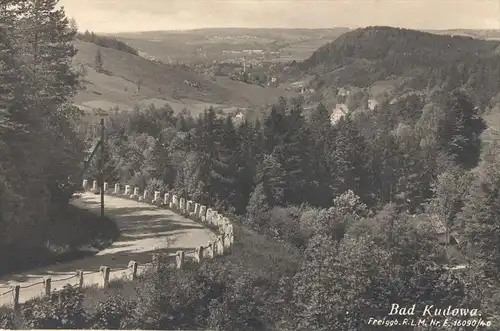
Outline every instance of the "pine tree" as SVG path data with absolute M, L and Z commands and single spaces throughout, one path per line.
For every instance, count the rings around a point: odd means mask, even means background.
M 11 114 L 19 112 L 24 108 L 23 87 L 24 80 L 18 78 L 22 76 L 22 66 L 21 45 L 18 41 L 22 38 L 17 27 L 17 18 L 19 13 L 15 5 L 23 1 L 10 1 L 4 0 L 0 2 L 0 111 L 5 111 Z
M 261 135 L 260 128 L 257 128 L 249 122 L 245 120 L 237 129 L 238 138 L 240 143 L 236 152 L 238 153 L 238 157 L 241 161 L 241 165 L 238 169 L 236 176 L 238 179 L 238 189 L 241 195 L 241 202 L 235 207 L 237 213 L 244 213 L 246 207 L 249 202 L 250 196 L 254 187 L 254 179 L 256 175 L 257 166 L 261 156 L 259 149 L 261 142 L 258 140 Z
M 350 116 L 348 116 L 339 120 L 334 127 L 334 138 L 330 143 L 330 153 L 329 155 L 330 169 L 335 169 L 335 181 L 333 187 L 333 191 L 334 195 L 339 195 L 346 191 L 351 190 L 365 201 L 372 199 L 370 190 L 371 188 L 371 182 L 368 170 L 370 166 L 369 157 L 365 140 L 360 134 Z
M 2 141 L 12 141 L 19 152 L 9 155 L 22 180 L 22 191 L 17 192 L 23 206 L 16 222 L 15 228 L 24 230 L 28 236 L 40 229 L 50 214 L 67 205 L 77 184 L 82 182 L 77 178 L 81 165 L 83 147 L 75 132 L 70 120 L 75 119 L 76 110 L 71 104 L 71 99 L 80 86 L 79 75 L 72 69 L 72 58 L 76 52 L 72 42 L 75 33 L 68 28 L 68 22 L 62 9 L 56 9 L 57 1 L 38 1 L 30 0 L 12 1 L 2 0 L 0 4 L 0 107 L 7 112 L 9 121 L 17 126 L 16 131 L 2 136 Z M 38 235 L 31 238 L 30 244 L 36 245 L 43 237 Z M 17 238 L 16 230 L 12 229 L 11 238 Z M 11 182 L 7 185 L 13 188 L 18 185 Z M 28 223 L 21 221 L 25 216 Z
M 457 223 L 459 223 L 461 228 L 460 232 L 465 240 L 464 246 L 467 250 L 471 259 L 479 261 L 487 277 L 498 282 L 500 281 L 500 242 L 498 239 L 500 236 L 500 171 L 499 173 L 500 158 L 498 157 L 500 149 L 498 143 L 494 143 L 490 148 L 485 155 L 485 162 L 478 168 L 473 182 L 467 195 L 464 200 L 464 206 L 461 212 L 457 216 Z
M 218 156 L 218 151 L 217 147 L 220 140 L 220 121 L 217 117 L 215 109 L 213 107 L 209 107 L 198 119 L 196 129 L 194 135 L 194 139 L 193 143 L 199 156 L 198 159 L 200 163 L 198 169 L 199 177 L 203 182 L 207 199 L 213 199 L 216 195 L 216 187 L 213 175 L 213 165 Z M 205 200 L 201 203 L 213 203 L 216 201 L 210 200 Z
M 399 147 L 393 135 L 389 132 L 382 131 L 380 135 L 376 137 L 370 149 L 372 153 L 373 162 L 372 165 L 373 182 L 377 198 L 375 202 L 380 206 L 382 206 L 390 202 L 392 202 L 396 194 L 396 187 L 398 178 L 401 171 L 400 164 L 400 158 Z
M 443 151 L 453 157 L 454 161 L 466 169 L 470 169 L 476 166 L 479 160 L 481 148 L 480 134 L 486 129 L 485 121 L 479 115 L 478 108 L 474 106 L 469 97 L 461 91 L 454 90 L 446 99 L 445 104 L 445 115 L 439 124 L 438 139 L 439 143 Z
M 328 111 L 324 105 L 321 104 L 316 107 L 311 116 L 308 127 L 311 134 L 310 157 L 311 191 L 311 196 L 310 200 L 316 205 L 324 207 L 328 207 L 333 198 L 331 187 L 333 183 L 334 169 L 330 169 L 327 159 L 329 152 L 329 148 L 330 140 L 333 139 L 333 129 L 332 129 Z
M 269 114 L 265 119 L 263 124 L 264 148 L 265 153 L 272 153 L 277 145 L 281 144 L 284 138 L 284 136 L 287 130 L 286 115 L 286 110 L 284 107 L 280 107 L 276 105 L 273 105 Z
M 71 29 L 63 8 L 57 8 L 58 0 L 30 0 L 23 3 L 20 7 L 24 15 L 20 23 L 20 29 L 25 39 L 22 41 L 26 51 L 24 55 L 27 59 L 27 79 L 30 83 L 35 96 L 33 101 L 38 111 L 47 112 L 57 112 L 59 116 L 65 117 L 72 114 L 73 108 L 69 107 L 70 101 L 81 86 L 80 74 L 73 68 L 72 59 L 78 52 L 72 43 L 76 32 Z
M 81 86 L 80 74 L 73 68 L 72 59 L 77 52 L 72 42 L 76 33 L 71 29 L 63 8 L 58 9 L 56 0 L 30 0 L 21 2 L 16 8 L 19 14 L 16 28 L 20 36 L 19 43 L 23 61 L 21 68 L 24 94 L 23 99 L 24 107 L 13 114 L 17 120 L 26 124 L 34 131 L 43 132 L 41 140 L 46 146 L 46 156 L 39 161 L 45 160 L 46 164 L 40 166 L 47 173 L 47 180 L 51 183 L 50 190 L 53 198 L 67 202 L 71 196 L 71 187 L 80 181 L 75 177 L 81 165 L 83 144 L 73 130 L 71 122 L 79 115 L 79 109 L 72 105 L 72 98 Z
M 94 59 L 94 67 L 97 72 L 100 73 L 103 71 L 103 61 L 102 57 L 101 50 L 102 49 L 98 48 Z
M 303 108 L 302 106 L 303 100 L 295 99 L 285 119 L 286 125 L 286 131 L 281 140 L 274 148 L 273 154 L 282 165 L 285 171 L 285 180 L 287 184 L 284 194 L 285 201 L 295 204 L 299 204 L 303 202 L 305 197 L 310 197 L 311 189 L 311 179 L 309 174 L 310 170 L 309 165 L 309 153 L 310 145 L 309 132 L 305 124 L 305 119 L 303 115 Z
M 219 205 L 226 210 L 234 208 L 236 206 L 241 206 L 243 200 L 239 186 L 240 182 L 239 174 L 241 169 L 244 165 L 239 151 L 240 141 L 233 123 L 232 117 L 227 115 L 220 131 L 218 147 L 218 154 L 213 164 L 213 168 L 212 177 L 214 181 L 216 196 Z
M 284 204 L 284 192 L 286 188 L 285 176 L 283 167 L 273 155 L 266 154 L 263 158 L 258 167 L 255 181 L 256 187 L 262 184 L 262 190 L 268 206 L 276 206 Z

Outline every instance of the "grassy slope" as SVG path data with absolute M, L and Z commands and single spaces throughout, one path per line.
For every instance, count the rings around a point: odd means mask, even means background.
M 175 110 L 182 110 L 187 104 L 187 108 L 203 109 L 210 105 L 225 107 L 240 107 L 244 108 L 268 103 L 275 102 L 280 95 L 285 94 L 281 90 L 273 88 L 265 88 L 233 81 L 222 78 L 217 79 L 217 83 L 212 80 L 182 69 L 153 62 L 135 55 L 107 48 L 101 48 L 105 73 L 97 73 L 92 67 L 98 46 L 87 42 L 76 41 L 76 46 L 79 50 L 74 62 L 78 66 L 83 64 L 87 72 L 86 81 L 86 90 L 79 93 L 75 98 L 75 103 L 86 109 L 99 108 L 108 109 L 116 105 L 125 109 L 131 109 L 138 104 L 148 104 L 153 103 L 160 105 L 169 102 Z M 185 80 L 200 83 L 202 87 L 201 91 L 184 83 Z M 142 80 L 141 88 L 138 94 L 136 82 Z

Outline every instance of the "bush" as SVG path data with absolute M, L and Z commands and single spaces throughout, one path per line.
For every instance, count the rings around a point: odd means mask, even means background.
M 59 292 L 54 293 L 48 298 L 36 299 L 22 306 L 21 315 L 21 321 L 23 328 L 36 329 L 79 329 L 88 327 L 86 312 L 83 307 L 83 301 L 84 297 L 81 290 L 67 285 Z
M 104 301 L 98 302 L 97 312 L 90 318 L 89 324 L 91 329 L 121 329 L 128 324 L 127 317 L 129 313 L 134 307 L 134 302 L 129 301 L 119 294 L 108 297 Z
M 147 182 L 146 189 L 147 190 L 153 194 L 154 191 L 167 192 L 169 191 L 168 187 L 163 181 L 156 179 L 151 179 Z

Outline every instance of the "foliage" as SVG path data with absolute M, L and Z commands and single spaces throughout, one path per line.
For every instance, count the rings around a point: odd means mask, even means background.
M 62 291 L 51 295 L 51 298 L 36 300 L 22 307 L 22 317 L 23 323 L 27 328 L 38 329 L 48 328 L 53 329 L 63 328 L 67 329 L 74 328 L 85 328 L 87 324 L 87 318 L 86 313 L 83 307 L 83 293 L 78 289 L 74 289 L 70 286 L 66 286 Z
M 45 239 L 40 233 L 46 224 L 68 205 L 73 193 L 80 183 L 79 175 L 83 158 L 83 143 L 72 125 L 79 117 L 79 112 L 70 102 L 81 86 L 81 75 L 72 65 L 72 60 L 77 51 L 72 43 L 76 31 L 71 27 L 62 8 L 58 8 L 56 0 L 40 1 L 21 1 L 3 1 L 0 16 L 0 66 L 2 73 L 0 77 L 1 141 L 0 175 L 2 202 L 0 220 L 2 239 L 2 251 L 9 251 L 13 244 L 22 242 L 25 249 L 34 249 L 43 247 Z
M 89 318 L 89 329 L 120 329 L 126 326 L 126 322 L 128 315 L 134 306 L 133 302 L 129 302 L 127 298 L 122 297 L 120 294 L 116 296 L 111 296 L 102 301 L 98 302 L 98 306 L 95 313 Z
M 474 181 L 470 186 L 463 202 L 464 206 L 457 216 L 457 221 L 461 234 L 464 238 L 462 245 L 466 246 L 469 257 L 481 264 L 486 277 L 499 281 L 500 275 L 498 271 L 500 266 L 500 244 L 498 240 L 499 232 L 499 205 L 500 201 L 499 196 L 500 185 L 498 169 L 499 162 L 498 153 L 498 143 L 491 145 L 483 163 L 476 170 Z

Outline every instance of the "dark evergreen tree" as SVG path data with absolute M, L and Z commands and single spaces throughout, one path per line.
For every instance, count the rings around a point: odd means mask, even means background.
M 236 206 L 241 206 L 243 202 L 242 192 L 239 186 L 241 178 L 239 176 L 241 171 L 240 169 L 244 166 L 239 149 L 240 145 L 240 140 L 238 136 L 231 116 L 227 115 L 221 128 L 220 133 L 217 151 L 217 156 L 213 161 L 212 176 L 216 201 L 217 205 L 226 210 L 232 209 Z
M 481 148 L 480 134 L 486 129 L 485 121 L 479 117 L 479 112 L 478 108 L 474 106 L 469 97 L 464 93 L 455 89 L 446 99 L 445 104 L 445 113 L 443 118 L 440 123 L 438 134 L 439 143 L 443 151 L 451 156 L 457 164 L 462 166 L 466 169 L 470 169 L 476 166 L 479 160 Z
M 303 100 L 299 99 L 295 99 L 289 111 L 285 118 L 286 122 L 286 130 L 281 141 L 274 147 L 273 154 L 283 167 L 285 172 L 284 176 L 286 184 L 284 195 L 285 201 L 294 204 L 299 204 L 309 197 L 312 190 L 309 163 L 309 156 L 310 142 L 308 129 L 305 123 L 305 119 L 303 115 Z
M 244 213 L 254 187 L 254 180 L 256 175 L 258 162 L 261 158 L 260 146 L 262 142 L 260 128 L 257 128 L 247 121 L 244 121 L 237 129 L 238 138 L 240 143 L 238 147 L 238 157 L 241 161 L 241 165 L 238 169 L 237 177 L 238 179 L 238 189 L 241 193 L 241 200 L 239 204 L 234 207 L 238 213 Z
M 334 138 L 328 110 L 322 103 L 315 108 L 312 114 L 308 125 L 311 136 L 311 141 L 309 157 L 309 162 L 310 166 L 309 170 L 311 181 L 310 202 L 317 206 L 328 207 L 333 199 L 331 187 L 332 186 L 335 169 L 330 169 L 328 161 L 329 149 L 330 140 Z
M 348 190 L 352 190 L 357 195 L 361 197 L 363 201 L 372 200 L 371 187 L 371 182 L 368 169 L 370 168 L 369 157 L 366 142 L 357 129 L 350 116 L 347 116 L 340 119 L 334 127 L 334 138 L 330 143 L 330 156 L 329 154 L 330 169 L 335 169 L 334 177 L 333 192 L 335 196 L 339 195 Z
M 286 108 L 275 105 L 274 104 L 271 108 L 269 115 L 265 119 L 263 125 L 263 133 L 265 144 L 264 149 L 265 153 L 272 153 L 276 146 L 282 143 L 285 134 L 287 130 L 286 113 Z
M 94 67 L 97 72 L 100 73 L 103 71 L 103 61 L 102 57 L 101 50 L 102 49 L 98 48 L 94 59 Z

